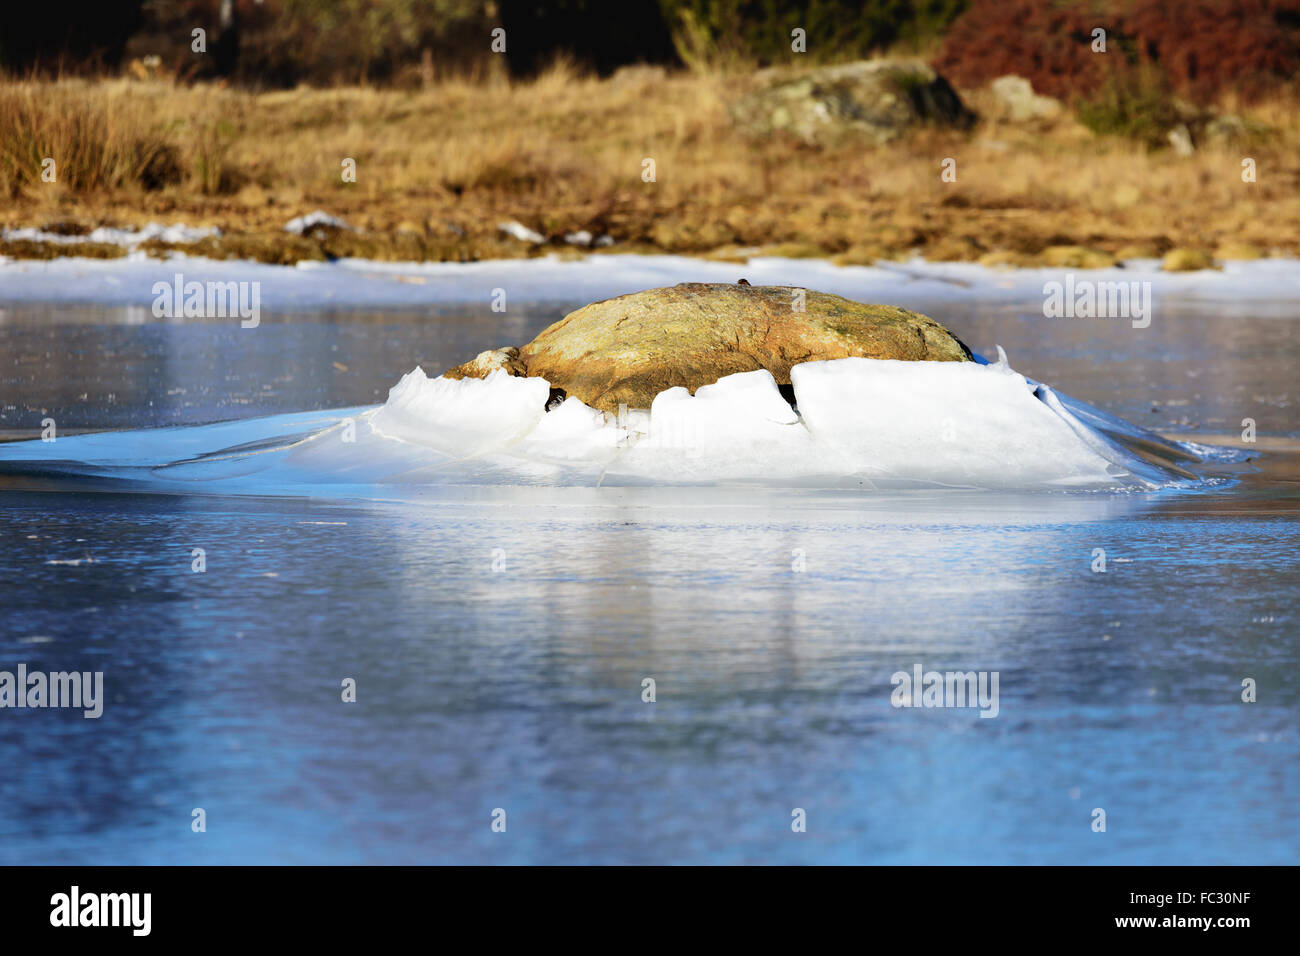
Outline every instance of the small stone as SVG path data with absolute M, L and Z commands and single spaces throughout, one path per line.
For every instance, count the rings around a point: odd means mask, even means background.
M 1166 253 L 1162 261 L 1162 271 L 1172 272 L 1195 271 L 1215 268 L 1215 263 L 1210 254 L 1201 249 L 1175 248 Z
M 1061 114 L 1063 107 L 1060 101 L 1050 97 L 1036 94 L 1029 80 L 1016 75 L 1004 75 L 992 81 L 990 88 L 1006 118 L 1018 122 L 1039 119 L 1053 119 Z
M 1189 157 L 1195 154 L 1195 150 L 1190 131 L 1185 124 L 1181 124 L 1168 132 L 1168 141 L 1176 154 L 1183 157 Z
M 1043 250 L 1043 260 L 1047 265 L 1055 267 L 1090 269 L 1113 268 L 1117 263 L 1116 258 L 1110 254 L 1101 250 L 1080 246 L 1050 246 Z
M 519 359 L 519 348 L 507 347 L 502 349 L 488 350 L 480 353 L 472 360 L 445 372 L 444 377 L 451 379 L 476 378 L 485 378 L 494 371 L 504 368 L 510 375 L 521 376 L 526 374 L 523 363 Z
M 1160 245 L 1154 242 L 1143 241 L 1126 244 L 1116 251 L 1115 258 L 1121 262 L 1142 259 L 1160 259 L 1162 255 Z
M 546 241 L 544 236 L 514 220 L 500 223 L 498 229 L 519 240 L 535 244 L 540 244 Z
M 1220 243 L 1216 248 L 1214 255 L 1215 260 L 1226 261 L 1234 260 L 1238 261 L 1253 260 L 1265 257 L 1266 251 L 1249 242 L 1228 240 Z

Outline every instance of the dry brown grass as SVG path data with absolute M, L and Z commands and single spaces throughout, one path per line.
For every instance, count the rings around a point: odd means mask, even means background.
M 556 251 L 565 233 L 582 229 L 619 240 L 614 250 L 668 251 L 738 258 L 754 247 L 863 262 L 917 252 L 929 258 L 1016 263 L 1044 262 L 1052 247 L 1077 246 L 1102 254 L 1187 247 L 1300 255 L 1300 139 L 1295 104 L 1278 102 L 1252 108 L 1248 117 L 1274 130 L 1246 145 L 1211 145 L 1186 158 L 1089 133 L 1069 118 L 1039 125 L 986 120 L 970 134 L 929 129 L 884 148 L 849 142 L 817 149 L 785 140 L 748 141 L 727 122 L 727 104 L 755 82 L 753 77 L 642 72 L 614 80 L 590 79 L 561 64 L 531 83 L 448 81 L 419 92 L 350 88 L 253 94 L 212 87 L 139 82 L 14 84 L 0 88 L 0 222 L 9 227 L 67 219 L 126 225 L 156 220 L 218 226 L 231 238 L 204 246 L 206 254 L 250 255 L 273 262 L 344 253 L 393 258 L 466 259 Z M 359 234 L 292 244 L 281 230 L 287 219 L 321 207 L 359 227 Z M 537 248 L 498 233 L 497 223 L 516 218 L 554 243 Z M 70 174 L 55 184 L 40 183 L 38 153 L 48 150 Z M 1242 184 L 1239 165 L 1246 154 L 1258 161 L 1259 182 Z M 947 156 L 958 160 L 958 183 L 940 182 L 940 162 Z M 345 157 L 357 160 L 357 183 L 343 183 L 339 172 Z M 147 172 L 157 156 L 170 156 L 171 172 L 161 179 Z M 642 182 L 642 159 L 656 160 L 657 183 Z M 974 92 L 974 107 L 992 116 L 982 93 Z
M 107 90 L 22 84 L 0 87 L 0 193 L 13 197 L 36 185 L 60 185 L 81 192 L 112 190 L 128 185 L 155 189 L 180 179 L 179 152 L 164 130 L 152 121 L 142 100 L 113 96 Z M 47 184 L 42 178 L 47 158 L 55 162 L 49 169 L 52 180 Z

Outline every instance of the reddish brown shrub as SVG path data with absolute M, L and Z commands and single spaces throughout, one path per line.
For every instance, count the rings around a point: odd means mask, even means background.
M 1139 58 L 1160 66 L 1175 90 L 1201 103 L 1212 100 L 1221 93 L 1232 90 L 1248 100 L 1267 95 L 1300 72 L 1300 0 L 1139 0 L 1124 19 L 1124 32 L 1135 38 Z
M 1066 98 L 1089 92 L 1101 86 L 1113 61 L 1091 52 L 1091 31 L 1098 26 L 1107 30 L 1108 37 L 1113 36 L 1116 17 L 1095 10 L 1093 3 L 1062 6 L 1039 0 L 975 0 L 967 12 L 956 20 L 947 33 L 935 62 L 936 68 L 959 86 L 978 86 L 1001 75 L 1016 74 L 1029 79 L 1038 93 Z
M 1037 91 L 1068 99 L 1087 98 L 1135 66 L 1161 73 L 1175 92 L 1204 103 L 1230 90 L 1249 100 L 1267 95 L 1295 79 L 1300 70 L 1300 0 L 1089 0 L 1069 4 L 1038 0 L 975 0 L 967 12 L 953 23 L 934 62 L 937 68 L 960 86 L 977 86 L 1010 72 L 1028 78 Z M 1091 33 L 1097 26 L 1107 31 L 1107 54 L 1094 54 L 1091 49 Z

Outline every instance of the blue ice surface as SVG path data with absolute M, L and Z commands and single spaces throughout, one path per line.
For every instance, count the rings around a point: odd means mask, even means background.
M 399 502 L 294 497 L 14 492 L 0 496 L 0 662 L 47 670 L 102 669 L 107 699 L 99 721 L 66 711 L 0 712 L 0 863 L 1294 863 L 1300 844 L 1300 646 L 1297 641 L 1299 523 L 1294 509 L 1233 510 L 1233 494 L 1041 496 L 927 492 L 889 495 L 656 488 L 435 489 Z M 999 715 L 982 719 L 977 709 L 894 708 L 892 674 L 924 669 L 999 673 Z M 340 701 L 341 680 L 357 680 L 357 703 Z M 1241 702 L 1243 678 L 1258 682 L 1258 703 Z M 207 833 L 190 832 L 193 808 L 207 811 Z M 793 809 L 807 811 L 807 833 L 790 831 Z M 490 830 L 496 807 L 507 811 L 507 833 Z M 1091 830 L 1094 808 L 1107 811 L 1106 833 Z M 644 679 L 656 680 L 657 701 L 642 702 Z M 193 548 L 205 550 L 206 571 L 193 572 Z
M 874 496 L 846 489 L 574 488 L 421 485 L 387 490 L 344 474 L 269 485 L 258 474 L 263 461 L 363 410 L 354 407 L 176 429 L 149 429 L 0 445 L 0 665 L 104 671 L 107 701 L 98 721 L 68 711 L 6 710 L 0 720 L 0 863 L 1294 863 L 1300 850 L 1300 641 L 1300 523 L 1295 506 L 1214 483 L 1185 493 L 1046 495 L 921 490 Z M 998 717 L 970 708 L 895 708 L 893 676 L 919 664 L 926 670 L 998 673 Z M 1167 461 L 1201 468 L 1199 452 L 1052 393 L 1079 418 Z M 340 700 L 342 679 L 357 680 L 357 703 Z M 192 810 L 206 811 L 207 833 L 191 832 Z M 807 812 L 807 833 L 791 831 L 794 809 Z M 497 807 L 507 811 L 506 833 L 490 828 Z M 1244 679 L 1257 683 L 1257 702 L 1242 702 Z M 656 701 L 642 700 L 645 679 L 656 680 Z M 1096 809 L 1108 815 L 1104 834 L 1092 829 Z

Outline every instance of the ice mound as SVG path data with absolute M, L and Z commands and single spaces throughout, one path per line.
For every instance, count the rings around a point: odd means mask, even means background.
M 744 482 L 849 485 L 875 488 L 938 487 L 1018 489 L 1047 488 L 1150 488 L 1197 478 L 1179 464 L 1210 457 L 1217 450 L 1179 445 L 1066 398 L 1012 370 L 1003 358 L 998 363 L 912 362 L 849 358 L 794 366 L 792 404 L 767 370 L 735 374 L 690 393 L 680 386 L 658 394 L 649 410 L 626 410 L 616 416 L 590 408 L 573 397 L 544 412 L 551 386 L 542 378 L 515 378 L 500 370 L 485 379 L 430 379 L 417 368 L 393 387 L 388 402 L 367 417 L 373 435 L 424 447 L 439 454 L 430 464 L 446 479 L 457 473 L 477 480 L 607 484 Z
M 1238 462 L 1249 456 L 1231 449 L 1174 442 L 1063 395 L 1012 370 L 1003 357 L 996 363 L 894 361 L 851 358 L 797 365 L 785 393 L 765 369 L 727 376 L 690 394 L 683 387 L 662 391 L 649 409 L 600 412 L 571 397 L 556 404 L 548 381 L 496 372 L 484 379 L 429 378 L 419 367 L 401 378 L 382 407 L 293 415 L 199 427 L 59 438 L 57 446 L 36 441 L 0 445 L 0 474 L 57 475 L 142 483 L 166 490 L 241 493 L 375 493 L 376 486 L 481 485 L 747 485 L 866 489 L 1137 490 L 1194 485 L 1203 479 L 1197 464 Z

